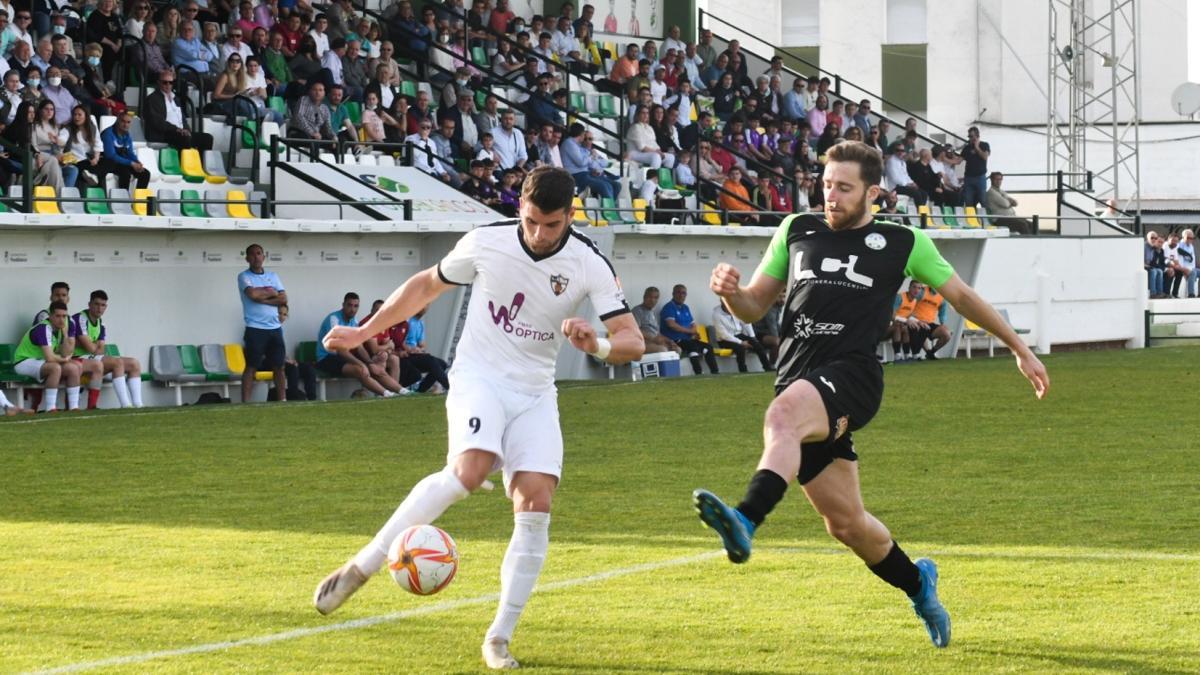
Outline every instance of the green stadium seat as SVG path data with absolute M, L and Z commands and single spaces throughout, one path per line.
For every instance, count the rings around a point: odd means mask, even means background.
M 210 216 L 206 209 L 204 204 L 200 202 L 200 196 L 198 190 L 181 190 L 180 199 L 183 200 L 181 207 L 182 214 L 188 217 L 209 218 Z
M 169 176 L 177 176 L 182 178 L 183 172 L 178 150 L 171 147 L 167 147 L 159 150 L 159 156 L 158 160 L 160 173 Z
M 258 137 L 259 128 L 257 120 L 245 120 L 244 127 L 242 132 L 241 143 L 242 148 L 247 149 L 256 149 L 263 147 L 260 143 Z
M 569 106 L 577 111 L 586 112 L 586 97 L 584 93 L 580 91 L 570 91 Z
M 603 94 L 598 97 L 598 108 L 596 116 L 602 118 L 615 118 L 619 117 L 616 100 L 614 96 L 607 94 Z
M 956 229 L 964 227 L 965 223 L 958 218 L 954 207 L 948 206 L 941 207 L 942 221 L 948 226 Z
M 617 209 L 617 203 L 614 197 L 608 197 L 601 198 L 602 217 L 610 224 L 618 224 L 626 220 Z
M 121 355 L 118 345 L 115 343 L 105 343 L 105 356 L 114 357 L 120 357 Z
M 403 80 L 400 87 L 402 95 L 406 96 L 415 101 L 417 94 L 417 88 L 415 82 L 408 80 Z
M 489 65 L 485 50 L 479 46 L 471 47 L 471 59 L 474 64 L 486 69 Z
M 478 110 L 483 110 L 485 106 L 488 93 L 486 90 L 481 89 L 476 91 L 475 98 L 475 103 Z
M 316 363 L 317 359 L 317 345 L 315 341 L 307 341 L 298 343 L 295 354 L 296 362 L 303 363 Z
M 357 127 L 362 121 L 362 110 L 361 106 L 358 102 L 350 101 L 345 102 L 345 103 L 350 121 Z
M 17 348 L 18 344 L 0 344 L 0 382 L 25 383 L 36 383 L 33 379 L 17 374 L 14 369 L 15 361 L 15 352 Z
M 90 214 L 101 215 L 112 215 L 112 211 L 108 203 L 104 188 L 100 187 L 88 187 L 86 193 L 86 197 L 89 201 L 85 203 L 86 212 Z
M 283 98 L 279 96 L 273 96 L 268 99 L 268 107 L 272 110 L 286 117 L 288 114 L 287 104 Z
M 659 168 L 659 181 L 660 189 L 665 190 L 675 190 L 677 187 L 674 181 L 672 170 L 665 167 Z

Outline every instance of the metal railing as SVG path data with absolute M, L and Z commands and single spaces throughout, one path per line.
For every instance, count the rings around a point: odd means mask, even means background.
M 1197 317 L 1197 323 L 1200 323 L 1200 312 L 1159 312 L 1148 309 L 1144 313 L 1144 346 L 1150 347 L 1152 340 L 1195 340 L 1200 339 L 1200 336 L 1174 335 L 1152 335 L 1152 327 L 1156 325 L 1178 325 L 1176 324 L 1158 324 L 1154 323 L 1154 317 L 1161 316 L 1193 316 Z

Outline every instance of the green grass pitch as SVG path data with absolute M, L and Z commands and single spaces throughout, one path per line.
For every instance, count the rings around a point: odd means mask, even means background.
M 771 389 L 769 376 L 729 376 L 563 387 L 559 397 L 567 449 L 564 481 L 556 497 L 548 562 L 512 646 L 526 667 L 548 673 L 1200 672 L 1200 445 L 1193 422 L 1198 363 L 1194 347 L 1050 356 L 1051 396 L 1039 403 L 1008 357 L 888 367 L 884 409 L 868 428 L 856 434 L 865 500 L 910 554 L 934 556 L 942 569 L 941 596 L 954 618 L 953 645 L 935 650 L 904 598 L 837 546 L 795 487 L 759 533 L 753 558 L 744 566 L 729 565 L 690 508 L 690 491 L 700 486 L 739 498 L 760 452 L 760 423 Z M 511 531 L 510 506 L 499 491 L 474 495 L 451 509 L 438 524 L 458 539 L 462 560 L 457 580 L 438 597 L 411 597 L 380 575 L 335 615 L 321 618 L 310 606 L 314 584 L 367 541 L 416 480 L 442 465 L 445 449 L 443 398 L 211 408 L 10 420 L 0 424 L 0 673 L 87 666 L 93 672 L 277 673 L 482 672 L 478 646 L 495 609 L 499 562 Z

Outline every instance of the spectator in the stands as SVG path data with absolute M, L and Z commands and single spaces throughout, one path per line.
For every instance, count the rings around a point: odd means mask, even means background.
M 918 205 L 925 205 L 929 196 L 914 182 L 909 173 L 905 159 L 907 153 L 902 143 L 892 144 L 884 164 L 884 185 L 885 189 L 907 196 Z
M 487 161 L 478 159 L 472 159 L 469 164 L 469 173 L 468 177 L 461 186 L 462 191 L 469 196 L 493 208 L 498 208 L 500 204 L 500 196 L 487 173 Z
M 789 120 L 801 120 L 806 118 L 805 98 L 806 92 L 806 82 L 804 78 L 800 77 L 796 77 L 793 81 L 792 89 L 787 92 L 783 97 L 781 108 L 783 118 Z
M 701 59 L 700 67 L 702 71 L 716 61 L 718 56 L 716 50 L 712 45 L 713 34 L 711 30 L 707 29 L 702 29 L 699 34 L 699 42 L 696 48 L 696 55 Z
M 115 166 L 103 157 L 103 145 L 98 131 L 87 108 L 81 104 L 75 106 L 71 112 L 71 117 L 60 133 L 66 133 L 65 151 L 76 158 L 75 166 L 81 176 L 86 177 L 88 183 L 107 188 L 106 179 L 109 173 L 114 171 Z M 79 187 L 87 187 L 80 182 Z
M 1158 299 L 1167 297 L 1164 291 L 1165 283 L 1166 260 L 1163 250 L 1163 240 L 1157 232 L 1151 230 L 1146 233 L 1146 242 L 1144 246 L 1144 268 L 1147 274 L 1149 294 L 1151 299 Z
M 242 56 L 233 52 L 226 60 L 225 70 L 218 77 L 212 93 L 212 103 L 227 115 L 238 115 L 248 117 L 254 117 L 257 109 L 249 101 L 235 98 L 240 95 L 244 96 L 248 89 L 247 77 Z
M 59 134 L 59 126 L 56 121 L 56 106 L 50 99 L 44 99 L 38 104 L 36 119 L 33 125 L 32 134 L 32 147 L 38 154 L 51 158 L 62 158 L 66 144 L 66 134 Z M 62 165 L 63 184 L 68 187 L 74 187 L 78 174 L 79 168 L 73 163 Z
M 937 144 L 932 149 L 933 158 L 930 164 L 934 172 L 938 174 L 940 178 L 942 191 L 942 203 L 947 205 L 956 206 L 962 205 L 962 195 L 955 168 L 955 160 L 949 156 L 953 151 L 950 145 Z
M 682 352 L 687 354 L 691 362 L 694 373 L 698 375 L 702 372 L 700 360 L 702 355 L 712 374 L 717 374 L 719 371 L 711 345 L 698 339 L 699 331 L 690 309 L 685 301 L 687 297 L 687 287 L 681 284 L 673 286 L 672 301 L 665 303 L 660 312 L 660 328 L 663 335 L 681 348 Z
M 965 161 L 965 173 L 963 181 L 963 201 L 965 206 L 974 206 L 986 200 L 986 194 L 988 190 L 988 170 L 987 163 L 990 156 L 990 145 L 980 140 L 980 130 L 973 126 L 968 129 L 968 142 L 963 147 L 960 153 Z
M 1197 263 L 1195 244 L 1195 232 L 1191 229 L 1184 229 L 1180 234 L 1180 240 L 1175 248 L 1185 295 L 1189 298 L 1197 297 L 1200 293 L 1200 267 Z
M 1164 291 L 1167 296 L 1173 298 L 1179 298 L 1180 289 L 1189 271 L 1182 265 L 1179 254 L 1180 234 L 1176 231 L 1170 231 L 1167 236 L 1166 241 L 1162 247 L 1166 265 L 1164 284 Z
M 262 55 L 262 63 L 267 81 L 273 86 L 277 95 L 286 96 L 285 92 L 294 77 L 288 62 L 289 57 L 284 50 L 284 37 L 279 32 L 271 32 L 269 38 L 269 45 Z
M 752 324 L 755 336 L 767 350 L 770 365 L 777 363 L 779 354 L 782 313 L 787 293 L 785 289 L 776 297 L 775 301 L 767 310 L 763 317 Z
M 366 140 L 376 142 L 385 142 L 387 138 L 387 127 L 399 124 L 389 113 L 380 108 L 378 94 L 373 91 L 368 91 L 365 95 L 364 106 L 362 117 L 362 126 L 366 134 Z
M 292 138 L 331 141 L 335 139 L 330 108 L 325 105 L 325 85 L 319 81 L 314 81 L 309 85 L 307 94 L 301 97 L 294 113 L 289 120 L 288 136 Z M 309 149 L 314 159 L 322 147 L 318 144 L 312 144 Z
M 990 177 L 991 186 L 985 195 L 984 200 L 988 213 L 992 218 L 995 225 L 1009 228 L 1014 234 L 1037 234 L 1033 230 L 1031 222 L 1026 219 L 1018 217 L 1014 209 L 1018 202 L 1001 189 L 1004 175 L 1000 172 L 993 172 Z
M 495 151 L 499 159 L 499 169 L 506 170 L 516 167 L 523 167 L 528 159 L 528 154 L 524 140 L 523 132 L 515 126 L 515 114 L 510 110 L 505 110 L 501 116 L 500 126 L 491 130 L 493 138 Z
M 328 23 L 326 31 L 332 40 L 338 37 L 347 39 L 354 30 L 357 23 L 357 16 L 354 10 L 354 6 L 350 0 L 333 0 L 327 5 L 326 16 Z
M 307 92 L 308 84 L 319 81 L 327 86 L 332 83 L 330 73 L 322 66 L 320 58 L 316 54 L 316 46 L 310 35 L 303 35 L 297 53 L 289 60 L 288 64 L 295 82 L 296 86 L 288 88 L 287 96 L 298 98 Z
M 317 340 L 317 368 L 328 375 L 335 377 L 346 377 L 358 380 L 366 389 L 380 397 L 390 397 L 402 391 L 401 385 L 386 372 L 386 353 L 382 359 L 373 358 L 362 345 L 352 350 L 338 350 L 331 352 L 326 350 L 323 341 L 325 337 L 334 326 L 356 327 L 358 323 L 356 317 L 359 307 L 359 297 L 356 293 L 350 292 L 345 294 L 341 308 L 327 315 L 319 328 Z
M 586 130 L 583 124 L 575 121 L 567 130 L 566 137 L 559 148 L 564 168 L 570 172 L 579 191 L 588 190 L 596 197 L 605 198 L 614 198 L 619 184 L 605 175 L 604 171 L 592 168 L 588 151 L 583 148 L 582 143 Z
M 2 130 L 3 144 L 8 157 L 3 159 L 6 170 L 10 173 L 21 173 L 23 169 L 20 159 L 23 155 L 23 150 L 33 146 L 34 127 L 36 123 L 37 110 L 33 102 L 23 101 L 19 105 L 13 121 Z M 33 158 L 35 165 L 34 184 L 39 185 L 47 185 L 52 187 L 56 193 L 60 192 L 64 184 L 62 168 L 56 156 L 35 151 Z
M 190 23 L 183 23 L 180 27 L 180 34 L 171 47 L 171 56 L 173 65 L 186 66 L 196 71 L 202 79 L 207 79 L 210 72 L 210 61 L 212 57 L 210 52 L 196 35 L 194 26 Z M 172 73 L 171 80 L 175 79 Z
M 169 67 L 163 53 L 162 48 L 158 42 L 158 26 L 152 23 L 147 23 L 143 30 L 142 49 L 131 49 L 131 54 L 146 69 L 148 81 L 155 81 L 161 72 Z M 97 61 L 93 66 L 98 66 L 100 55 L 96 54 Z M 93 57 L 89 54 L 88 59 Z
M 434 117 L 433 112 L 430 106 L 430 94 L 424 90 L 419 90 L 417 94 L 417 99 L 416 104 L 407 110 L 408 128 L 410 134 L 416 133 L 422 121 L 427 121 L 432 124 Z
M 493 134 L 485 131 L 480 137 L 480 147 L 474 158 L 489 161 L 495 166 L 499 167 L 499 156 L 495 149 Z
M 487 24 L 493 32 L 502 36 L 508 33 L 508 27 L 510 22 L 514 19 L 516 15 L 510 8 L 508 0 L 496 0 L 495 6 L 488 16 Z M 498 41 L 497 45 L 507 41 L 502 39 Z
M 47 71 L 46 82 L 42 89 L 44 99 L 53 103 L 55 110 L 54 123 L 60 127 L 70 119 L 71 111 L 79 102 L 64 85 L 60 69 L 52 65 Z
M 330 110 L 330 125 L 338 139 L 350 143 L 358 142 L 359 136 L 358 131 L 350 117 L 349 107 L 346 103 L 346 99 L 344 87 L 335 84 L 329 88 L 328 94 L 325 98 L 324 105 Z
M 590 4 L 586 4 L 581 7 L 579 18 L 574 21 L 572 25 L 577 35 L 580 33 L 580 26 L 586 26 L 588 34 L 594 34 L 595 30 L 592 20 L 594 16 L 595 8 Z M 617 56 L 614 53 L 613 57 Z
M 300 15 L 293 13 L 287 17 L 287 20 L 278 22 L 272 27 L 272 32 L 280 34 L 283 38 L 284 42 L 281 50 L 286 57 L 290 58 L 294 56 L 298 53 L 301 41 L 304 36 L 302 29 Z
M 628 81 L 637 76 L 640 70 L 639 61 L 640 49 L 636 43 L 629 43 L 623 56 L 615 60 L 606 81 L 598 82 L 596 87 L 616 95 L 623 95 Z
M 954 204 L 948 201 L 943 186 L 943 180 L 941 175 L 935 171 L 932 165 L 933 155 L 931 149 L 920 149 L 919 154 L 919 161 L 907 164 L 908 172 L 917 186 L 928 195 L 929 199 L 936 205 L 941 206 Z
M 416 369 L 423 377 L 416 387 L 417 392 L 440 394 L 448 390 L 450 385 L 447 376 L 449 365 L 443 360 L 428 352 L 423 318 L 428 309 L 428 305 L 408 319 L 408 331 L 402 346 L 402 368 L 411 367 Z
M 4 85 L 0 93 L 0 124 L 6 125 L 11 124 L 16 114 L 17 109 L 23 100 L 22 91 L 21 72 L 16 70 L 7 70 L 3 77 Z
M 831 122 L 825 125 L 823 131 L 817 139 L 816 150 L 818 157 L 826 155 L 830 148 L 841 141 L 840 132 L 840 127 L 836 124 Z
M 247 41 L 254 56 L 260 58 L 264 56 L 269 46 L 269 33 L 266 28 L 258 27 L 248 34 Z
M 514 50 L 511 42 L 506 39 L 501 39 L 497 44 L 497 51 L 493 56 L 491 61 L 493 71 L 498 77 L 503 78 L 516 75 L 524 66 L 524 62 Z
M 29 44 L 23 41 L 16 41 L 11 47 L 7 60 L 9 68 L 17 70 L 23 73 L 27 73 L 31 66 L 35 65 L 32 60 L 33 50 Z M 38 68 L 39 78 L 42 70 Z
M 401 55 L 414 60 L 418 66 L 418 77 L 424 78 L 426 74 L 426 65 L 428 61 L 428 51 L 435 34 L 427 24 L 421 22 L 414 14 L 411 3 L 405 0 L 398 4 L 398 13 L 388 22 L 389 33 Z
M 330 37 L 327 33 L 328 25 L 328 19 L 326 14 L 317 14 L 314 19 L 307 35 L 313 38 L 317 48 L 317 54 L 318 58 L 322 58 L 331 47 Z
M 546 72 L 538 76 L 537 87 L 525 104 L 527 115 L 527 127 L 538 128 L 544 123 L 561 124 L 561 114 L 555 106 L 552 97 L 551 88 L 554 78 Z
M 678 109 L 665 110 L 662 105 L 654 105 L 651 110 L 651 125 L 655 133 L 655 138 L 659 148 L 663 151 L 674 157 L 682 150 L 680 143 L 678 123 Z
M 717 85 L 711 88 L 710 93 L 713 99 L 713 111 L 723 123 L 728 122 L 733 116 L 740 96 L 734 84 L 734 75 L 726 70 L 721 76 Z
M 371 58 L 368 63 L 368 72 L 379 74 L 379 67 L 385 67 L 385 76 L 378 78 L 381 82 L 390 87 L 396 87 L 400 85 L 401 81 L 399 64 L 394 57 L 395 48 L 391 41 L 382 41 L 380 48 L 380 55 L 376 58 Z M 381 100 L 381 104 L 386 106 L 387 102 Z
M 229 30 L 225 44 L 221 46 L 221 58 L 227 62 L 231 54 L 238 53 L 242 58 L 244 63 L 245 59 L 253 55 L 251 47 L 243 41 L 244 34 L 241 28 L 236 27 Z
M 821 136 L 828 124 L 828 98 L 824 95 L 818 95 L 814 107 L 807 112 L 806 119 L 811 131 L 811 138 L 815 138 Z
M 213 137 L 205 132 L 193 132 L 189 129 L 182 109 L 176 101 L 174 87 L 176 79 L 176 74 L 173 68 L 160 73 L 157 89 L 146 96 L 145 103 L 140 115 L 144 122 L 146 141 L 151 142 L 166 143 L 178 149 L 195 148 L 202 152 L 212 149 Z
M 499 109 L 499 99 L 493 94 L 489 94 L 485 97 L 483 109 L 476 113 L 474 117 L 475 125 L 480 135 L 487 133 L 491 133 L 496 129 L 500 127 L 501 121 L 501 115 Z
M 451 120 L 454 124 L 452 141 L 455 148 L 455 156 L 467 159 L 473 158 L 478 142 L 478 128 L 474 119 L 473 95 L 471 91 L 465 90 L 459 93 L 455 105 L 443 108 L 438 111 L 439 121 Z
M 722 75 L 728 71 L 728 65 L 729 59 L 727 55 L 722 54 L 717 56 L 715 61 L 710 62 L 707 66 L 701 69 L 701 77 L 704 84 L 703 88 L 711 92 L 720 82 Z M 730 86 L 732 88 L 732 75 L 731 73 Z
M 719 200 L 719 206 L 729 212 L 728 219 L 733 222 L 758 224 L 760 218 L 758 214 L 748 213 L 757 210 L 746 187 L 742 182 L 743 172 L 740 167 L 734 166 L 728 171 L 726 180 L 722 186 L 723 190 Z
M 739 372 L 748 372 L 746 361 L 747 350 L 752 350 L 757 356 L 764 371 L 771 371 L 771 363 L 766 346 L 756 337 L 753 327 L 748 323 L 732 315 L 722 302 L 718 302 L 711 313 L 717 346 L 733 350 Z
M 433 126 L 431 120 L 421 120 L 418 125 L 417 133 L 408 136 L 404 141 L 412 146 L 412 165 L 416 168 L 445 182 L 450 182 L 451 178 L 441 161 L 436 157 L 437 149 L 430 137 Z
M 361 53 L 361 42 L 354 40 L 347 41 L 345 54 L 341 57 L 342 63 L 343 82 L 347 89 L 347 99 L 361 102 L 363 93 L 370 80 L 368 73 L 368 63 Z
M 81 88 L 84 73 L 83 69 L 69 49 L 70 40 L 64 35 L 56 35 L 51 39 L 52 51 L 48 64 L 59 68 L 65 86 L 69 88 L 76 97 L 82 99 L 86 94 Z
M 346 44 L 344 38 L 336 38 L 331 41 L 330 48 L 323 53 L 320 58 L 321 67 L 329 72 L 329 79 L 325 83 L 327 88 L 334 84 L 344 85 L 343 64 L 342 58 L 346 52 Z
M 625 81 L 625 95 L 627 100 L 632 101 L 639 99 L 642 87 L 649 90 L 651 77 L 651 62 L 647 59 L 643 58 L 638 61 L 638 70 L 636 74 Z
M 551 49 L 561 62 L 568 63 L 582 59 L 580 45 L 570 21 L 569 17 L 558 17 L 556 29 L 552 34 L 551 43 Z
M 219 25 L 215 22 L 207 22 L 203 24 L 200 39 L 204 57 L 209 66 L 209 72 L 215 75 L 223 71 L 225 67 L 225 59 L 220 41 L 221 37 Z
M 116 121 L 100 135 L 103 146 L 103 158 L 111 165 L 111 172 L 117 176 L 117 184 L 120 189 L 128 190 L 132 179 L 136 179 L 135 188 L 147 188 L 150 178 L 149 170 L 138 160 L 129 130 L 132 120 L 130 112 L 117 117 Z
M 627 146 L 626 159 L 631 160 L 655 169 L 664 166 L 670 168 L 674 166 L 675 158 L 659 148 L 654 130 L 650 124 L 650 109 L 641 106 L 637 112 L 636 121 L 629 129 L 626 135 L 626 142 Z
M 439 161 L 445 171 L 446 177 L 450 184 L 457 188 L 461 186 L 463 178 L 456 167 L 455 160 L 460 158 L 469 160 L 469 156 L 461 156 L 453 139 L 456 133 L 456 121 L 449 118 L 443 118 L 440 122 L 436 131 L 430 135 L 429 139 L 432 144 Z
M 678 354 L 682 350 L 673 341 L 663 335 L 660 328 L 659 314 L 655 310 L 659 300 L 660 292 L 656 287 L 652 286 L 645 288 L 643 302 L 632 309 L 633 316 L 644 339 L 646 353 L 658 353 L 672 350 Z

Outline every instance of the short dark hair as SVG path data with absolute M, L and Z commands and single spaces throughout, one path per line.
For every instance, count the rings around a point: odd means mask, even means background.
M 566 209 L 572 204 L 575 193 L 575 183 L 570 173 L 563 169 L 547 165 L 538 167 L 528 174 L 523 186 L 521 197 L 522 202 L 527 200 L 540 210 L 547 213 Z
M 60 301 L 55 301 L 50 304 L 49 309 L 51 313 L 58 310 L 69 311 L 67 305 Z
M 107 302 L 109 298 L 106 292 L 98 289 L 93 291 L 90 295 L 89 301 L 93 301 L 98 299 L 103 300 Z
M 860 169 L 860 176 L 867 187 L 878 184 L 882 178 L 883 168 L 882 156 L 879 151 L 859 141 L 844 141 L 831 147 L 827 153 L 827 161 L 832 162 L 845 162 L 858 164 Z
M 245 251 L 247 255 L 248 255 L 252 248 L 258 248 L 261 250 L 265 251 L 261 245 L 256 243 L 252 243 L 246 247 Z
M 359 300 L 358 294 L 354 292 L 348 292 L 344 295 L 343 302 L 346 302 L 352 300 Z
M 659 289 L 654 286 L 649 286 L 644 290 L 643 298 L 652 293 L 660 293 Z
M 570 125 L 567 130 L 567 137 L 573 138 L 582 134 L 585 132 L 585 128 L 583 124 L 578 122 L 575 122 Z
M 51 288 L 51 293 L 61 288 L 65 290 L 70 291 L 70 287 L 68 283 L 64 281 L 57 281 L 52 283 Z

